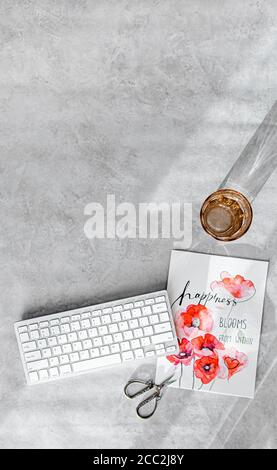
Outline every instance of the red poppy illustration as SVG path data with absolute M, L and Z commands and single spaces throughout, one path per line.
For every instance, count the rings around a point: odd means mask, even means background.
M 199 357 L 206 356 L 210 356 L 216 354 L 216 350 L 224 350 L 225 348 L 224 344 L 220 342 L 219 342 L 217 338 L 211 334 L 205 334 L 205 336 L 200 336 L 192 340 L 191 342 L 193 346 L 195 355 Z
M 243 353 L 238 351 L 232 350 L 227 350 L 223 357 L 224 363 L 228 370 L 228 378 L 230 379 L 233 375 L 237 373 L 247 366 L 248 362 L 248 360 L 247 356 Z
M 204 356 L 194 362 L 194 372 L 196 377 L 201 380 L 203 384 L 208 384 L 214 380 L 217 376 L 219 369 L 219 364 L 218 357 L 216 356 Z
M 193 358 L 193 347 L 191 343 L 185 338 L 183 338 L 179 344 L 179 353 L 175 355 L 168 356 L 167 359 L 175 365 L 175 366 L 181 363 L 185 365 L 186 366 L 190 365 L 191 362 Z
M 211 282 L 211 289 L 213 290 L 220 289 L 224 289 L 228 291 L 234 298 L 239 299 L 245 300 L 251 298 L 255 293 L 255 286 L 251 280 L 247 280 L 242 276 L 238 274 L 233 277 L 227 272 L 222 272 L 220 276 L 222 280 L 218 281 Z
M 185 335 L 189 338 L 197 336 L 199 334 L 199 330 L 207 332 L 211 331 L 213 327 L 214 323 L 211 311 L 205 306 L 200 304 L 194 305 L 192 304 L 187 307 L 186 310 L 179 313 L 176 318 L 176 327 L 178 336 L 181 338 Z

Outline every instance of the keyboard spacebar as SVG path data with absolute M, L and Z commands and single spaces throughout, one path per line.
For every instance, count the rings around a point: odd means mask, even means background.
M 82 361 L 73 363 L 72 366 L 74 372 L 78 372 L 82 371 L 89 370 L 100 367 L 104 367 L 107 366 L 122 363 L 120 354 L 113 354 L 115 355 L 105 356 L 101 357 Z

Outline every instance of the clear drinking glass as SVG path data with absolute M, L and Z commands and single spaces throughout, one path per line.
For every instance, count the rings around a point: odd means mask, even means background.
M 276 167 L 277 165 L 277 100 L 271 109 L 227 175 L 217 191 L 211 194 L 203 203 L 200 216 L 202 225 L 206 232 L 215 238 L 222 241 L 229 241 L 237 239 L 246 233 L 252 222 L 252 209 L 251 204 L 254 199 Z

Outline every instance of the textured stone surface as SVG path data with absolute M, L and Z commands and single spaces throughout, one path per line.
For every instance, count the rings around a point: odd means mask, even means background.
M 12 324 L 19 319 L 165 287 L 172 240 L 99 240 L 91 245 L 84 235 L 84 206 L 91 201 L 105 202 L 107 193 L 115 194 L 118 201 L 142 202 L 155 201 L 193 201 L 195 234 L 199 233 L 198 212 L 201 201 L 216 188 L 277 96 L 277 1 L 177 0 L 77 0 L 16 0 L 0 0 L 0 190 L 1 212 L 0 240 L 1 260 L 0 283 L 0 369 L 0 447 L 83 447 L 234 448 L 277 447 L 276 406 L 276 302 L 276 172 L 270 179 L 254 203 L 255 218 L 252 229 L 234 248 L 239 255 L 255 255 L 271 259 L 257 380 L 257 393 L 254 401 L 173 390 L 169 390 L 152 422 L 140 422 L 135 418 L 134 403 L 124 400 L 122 389 L 134 366 L 98 372 L 78 378 L 37 387 L 26 388 Z

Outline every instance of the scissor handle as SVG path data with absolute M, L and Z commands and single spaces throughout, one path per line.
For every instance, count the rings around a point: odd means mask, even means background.
M 160 399 L 160 393 L 161 392 L 157 391 L 144 400 L 137 406 L 136 410 L 137 416 L 141 418 L 142 419 L 147 419 L 151 417 L 152 417 L 156 410 L 158 403 L 158 402 Z M 145 415 L 141 414 L 141 409 L 150 402 L 155 399 L 155 405 L 153 409 L 150 414 Z
M 152 380 L 147 381 L 139 380 L 130 380 L 126 385 L 124 388 L 124 392 L 125 396 L 131 399 L 141 395 L 150 390 L 153 388 L 154 384 Z M 143 384 L 146 386 L 134 394 L 130 394 L 128 391 L 128 388 L 135 383 L 142 384 Z

